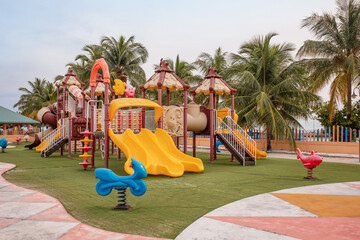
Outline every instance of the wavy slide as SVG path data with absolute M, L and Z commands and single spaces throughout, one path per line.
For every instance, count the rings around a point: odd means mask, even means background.
M 164 175 L 172 177 L 179 177 L 183 175 L 185 171 L 198 172 L 202 172 L 204 169 L 203 163 L 200 159 L 189 156 L 183 153 L 177 149 L 170 135 L 164 130 L 157 128 L 155 134 L 147 129 L 141 129 L 140 134 L 136 134 L 131 130 L 127 128 L 123 134 L 116 134 L 109 128 L 109 136 L 116 145 L 123 151 L 127 158 L 125 165 L 125 171 L 129 174 L 133 174 L 133 170 L 130 166 L 131 162 L 131 158 L 137 159 L 139 161 L 145 166 L 148 174 L 153 175 Z

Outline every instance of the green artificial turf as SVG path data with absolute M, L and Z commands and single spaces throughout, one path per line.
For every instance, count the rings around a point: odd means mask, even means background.
M 41 158 L 39 153 L 34 150 L 24 149 L 25 143 L 21 143 L 14 149 L 6 149 L 6 153 L 0 153 L 0 162 L 6 162 L 16 164 L 17 168 L 3 175 L 7 180 L 17 185 L 46 193 L 60 200 L 70 214 L 80 221 L 95 227 L 117 232 L 167 238 L 174 238 L 185 228 L 198 218 L 212 210 L 228 203 L 247 197 L 262 193 L 288 188 L 317 184 L 352 181 L 360 181 L 360 165 L 333 163 L 324 162 L 314 170 L 315 180 L 307 180 L 302 178 L 306 175 L 306 170 L 299 160 L 273 159 L 259 159 L 256 166 L 243 167 L 237 162 L 229 162 L 230 155 L 218 155 L 218 159 L 215 164 L 209 164 L 209 153 L 198 153 L 198 157 L 204 161 L 205 169 L 203 173 L 187 173 L 177 179 L 163 176 L 148 176 L 145 180 L 148 187 L 147 191 L 142 197 L 135 197 L 128 190 L 127 199 L 132 208 L 128 211 L 115 211 L 110 209 L 116 205 L 116 191 L 105 197 L 98 195 L 95 190 L 96 181 L 93 168 L 85 171 L 77 163 L 83 161 L 75 155 L 71 158 L 67 158 L 67 151 L 62 158 L 58 152 L 47 158 Z M 115 156 L 111 156 L 109 166 L 117 175 L 126 175 L 123 169 L 124 161 L 116 161 Z M 96 166 L 103 167 L 103 162 L 97 155 Z

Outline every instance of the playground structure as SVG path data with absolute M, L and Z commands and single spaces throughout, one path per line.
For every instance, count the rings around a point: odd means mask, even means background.
M 303 178 L 308 179 L 314 179 L 313 174 L 313 169 L 320 165 L 322 161 L 322 158 L 319 156 L 317 154 L 316 156 L 314 151 L 311 151 L 311 156 L 307 157 L 304 156 L 299 148 L 297 148 L 297 152 L 298 154 L 296 158 L 301 160 L 304 166 L 304 167 L 308 169 L 308 176 Z
M 216 156 L 216 139 L 220 140 L 224 145 L 243 166 L 255 165 L 256 159 L 266 156 L 265 152 L 259 151 L 256 147 L 256 143 L 236 122 L 238 117 L 234 112 L 234 90 L 217 74 L 217 70 L 209 67 L 209 73 L 197 87 L 191 91 L 194 100 L 188 104 L 188 91 L 190 86 L 186 84 L 168 67 L 168 63 L 161 59 L 159 69 L 141 86 L 142 98 L 134 98 L 135 88 L 115 78 L 113 88 L 110 87 L 110 76 L 107 64 L 104 59 L 98 59 L 93 66 L 90 78 L 90 86 L 84 91 L 84 84 L 76 76 L 70 68 L 62 81 L 57 83 L 57 103 L 42 109 L 38 115 L 39 119 L 51 127 L 44 133 L 39 133 L 34 143 L 27 145 L 30 149 L 34 147 L 41 152 L 41 156 L 47 157 L 59 149 L 63 156 L 64 145 L 68 142 L 68 157 L 71 157 L 72 149 L 76 152 L 76 142 L 81 140 L 85 145 L 79 149 L 85 151 L 81 156 L 85 160 L 79 165 L 95 167 L 95 159 L 96 143 L 99 143 L 101 154 L 104 161 L 105 168 L 109 168 L 109 152 L 117 148 L 117 160 L 120 160 L 121 150 L 126 156 L 125 170 L 128 174 L 132 174 L 131 159 L 134 158 L 142 162 L 148 174 L 176 177 L 182 176 L 185 171 L 202 172 L 204 168 L 201 160 L 196 157 L 196 144 L 193 144 L 193 158 L 187 155 L 187 132 L 192 130 L 194 138 L 198 135 L 210 135 L 210 163 L 214 163 Z M 231 109 L 223 109 L 216 111 L 215 95 L 231 94 L 232 101 Z M 183 91 L 184 100 L 183 105 L 170 105 L 170 95 L 171 91 Z M 195 96 L 202 93 L 210 95 L 210 108 L 195 104 Z M 158 104 L 145 98 L 145 90 L 157 90 Z M 184 137 L 184 154 L 179 149 L 179 137 Z M 166 106 L 162 102 L 162 92 L 166 92 Z M 156 121 L 157 127 L 151 127 Z M 125 93 L 127 98 L 120 98 Z M 97 72 L 102 69 L 102 75 Z M 109 100 L 110 94 L 112 99 L 110 104 Z M 154 120 L 150 119 L 154 113 Z M 92 162 L 87 162 L 90 157 Z M 88 136 L 84 140 L 84 134 Z

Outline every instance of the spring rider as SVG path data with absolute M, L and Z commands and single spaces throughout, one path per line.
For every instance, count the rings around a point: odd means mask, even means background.
M 7 142 L 8 143 L 6 139 L 5 138 L 1 138 L 0 141 L 0 147 L 2 148 L 2 152 L 4 153 L 7 146 Z
M 219 153 L 221 152 L 219 148 L 220 145 L 224 145 L 223 144 L 220 140 L 217 140 L 216 145 L 216 152 L 220 152 Z
M 322 158 L 317 155 L 316 156 L 314 151 L 311 151 L 311 156 L 307 157 L 304 156 L 299 148 L 297 148 L 297 152 L 298 154 L 297 159 L 300 159 L 302 162 L 304 166 L 304 167 L 308 169 L 308 176 L 303 178 L 308 179 L 315 179 L 313 176 L 313 169 L 317 167 L 322 162 Z
M 116 189 L 118 193 L 118 205 L 113 208 L 115 210 L 127 210 L 131 208 L 126 202 L 126 189 L 129 187 L 132 194 L 136 196 L 141 196 L 146 192 L 147 188 L 146 183 L 139 178 L 143 178 L 147 177 L 147 172 L 145 168 L 142 163 L 137 160 L 132 158 L 131 166 L 134 170 L 134 174 L 127 176 L 119 176 L 114 173 L 110 169 L 100 168 L 95 170 L 95 177 L 99 180 L 96 186 L 96 190 L 98 194 L 102 196 L 106 196 L 111 193 L 112 189 Z

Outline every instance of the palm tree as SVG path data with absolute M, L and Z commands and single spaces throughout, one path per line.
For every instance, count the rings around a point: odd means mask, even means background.
M 165 59 L 165 61 L 169 63 L 168 67 L 173 70 L 176 75 L 183 81 L 191 86 L 195 86 L 202 80 L 201 76 L 192 74 L 194 70 L 196 70 L 195 66 L 185 61 L 180 60 L 179 55 L 177 55 L 176 58 L 175 62 L 171 59 Z M 175 92 L 171 92 L 171 104 L 182 104 L 184 100 L 182 92 L 176 91 Z M 160 64 L 156 64 L 155 63 L 154 68 L 156 70 L 160 68 Z
M 135 38 L 136 37 L 132 36 L 127 39 L 123 36 L 120 36 L 118 40 L 113 37 L 108 37 L 104 36 L 101 41 L 104 50 L 103 52 L 103 56 L 106 61 L 109 65 L 109 70 L 111 75 L 115 78 L 121 79 L 122 81 L 127 82 L 128 77 L 130 80 L 132 85 L 138 89 L 141 84 L 144 83 L 146 78 L 144 70 L 142 69 L 140 65 L 146 62 L 148 57 L 148 52 L 144 46 L 141 43 L 135 42 Z
M 351 103 L 352 85 L 359 85 L 359 77 L 360 61 L 359 57 L 360 49 L 360 6 L 358 2 L 354 0 L 337 0 L 338 9 L 335 15 L 328 13 L 319 14 L 315 13 L 303 20 L 302 27 L 309 28 L 318 40 L 307 40 L 299 50 L 297 54 L 298 57 L 308 56 L 313 58 L 301 60 L 299 63 L 304 65 L 310 73 L 309 78 L 312 83 L 311 87 L 313 91 L 317 91 L 323 88 L 327 84 L 331 82 L 329 110 L 331 119 L 338 101 L 342 102 L 346 99 L 347 105 L 348 117 L 350 120 L 351 114 Z
M 231 54 L 232 64 L 224 73 L 230 78 L 234 86 L 237 90 L 235 97 L 236 109 L 240 109 L 238 113 L 239 117 L 245 119 L 248 127 L 258 126 L 263 127 L 267 133 L 267 149 L 271 151 L 271 135 L 277 139 L 279 135 L 286 132 L 287 136 L 295 143 L 291 131 L 291 126 L 296 127 L 301 126 L 296 118 L 301 117 L 306 118 L 309 114 L 308 108 L 311 102 L 318 100 L 316 95 L 307 91 L 307 83 L 303 69 L 296 65 L 292 65 L 293 60 L 290 53 L 295 49 L 293 45 L 288 43 L 280 44 L 271 44 L 270 41 L 277 34 L 271 33 L 263 37 L 257 37 L 241 46 L 237 54 Z M 229 105 L 229 100 L 224 102 Z
M 84 46 L 82 50 L 86 53 L 84 54 L 76 55 L 75 62 L 69 63 L 66 65 L 72 68 L 74 73 L 76 74 L 79 79 L 87 85 L 89 82 L 90 77 L 92 68 L 96 60 L 102 58 L 103 53 L 103 49 L 102 46 L 93 44 L 94 45 L 88 45 Z
M 208 53 L 202 52 L 194 63 L 198 70 L 202 73 L 204 77 L 207 75 L 209 66 L 214 68 L 218 70 L 217 74 L 222 75 L 223 70 L 225 70 L 228 66 L 227 61 L 227 57 L 228 53 L 223 51 L 220 47 L 215 50 L 215 52 L 213 56 L 212 55 Z
M 217 73 L 222 76 L 225 81 L 227 81 L 227 76 L 223 75 L 224 70 L 228 68 L 228 64 L 227 59 L 228 53 L 223 51 L 221 47 L 218 47 L 215 51 L 213 57 L 210 53 L 202 52 L 194 63 L 193 63 L 202 74 L 204 78 L 208 73 L 209 66 L 214 68 L 218 70 Z M 201 94 L 202 95 L 197 95 L 196 98 L 197 103 L 204 105 L 209 105 L 209 96 L 208 96 Z M 220 100 L 221 96 L 216 96 L 216 103 L 217 105 Z
M 20 91 L 24 93 L 20 96 L 20 100 L 13 106 L 18 108 L 21 112 L 21 114 L 34 118 L 36 117 L 37 113 L 42 107 L 50 105 L 56 101 L 56 88 L 53 83 L 49 82 L 44 79 L 35 78 L 35 82 L 29 81 L 28 82 L 30 86 L 30 90 L 26 88 L 19 88 L 19 92 Z

